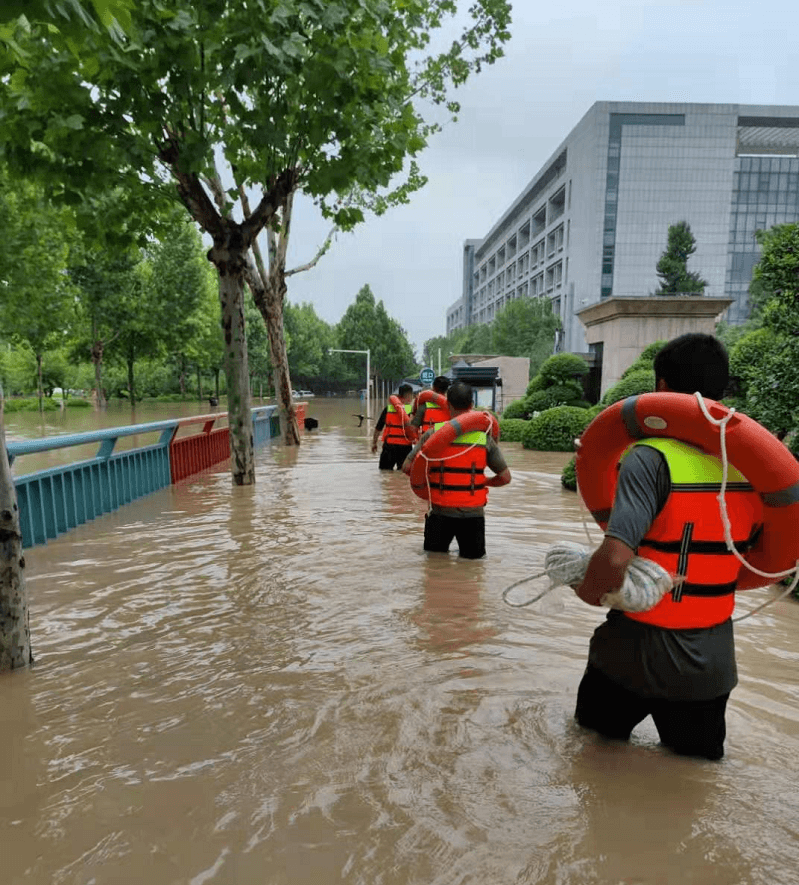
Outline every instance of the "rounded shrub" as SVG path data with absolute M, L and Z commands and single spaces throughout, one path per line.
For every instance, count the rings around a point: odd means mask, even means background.
M 582 401 L 583 393 L 581 388 L 576 382 L 568 382 L 561 384 L 557 384 L 530 394 L 524 399 L 528 413 L 539 412 L 561 405 L 576 405 Z
M 605 407 L 601 403 L 597 403 L 587 409 L 590 415 L 590 419 L 593 420 Z
M 570 491 L 577 491 L 576 468 L 576 458 L 572 457 L 566 465 L 565 465 L 561 474 L 561 483 L 564 488 Z
M 529 422 L 523 432 L 522 443 L 525 448 L 541 451 L 573 451 L 575 438 L 579 437 L 589 422 L 588 410 L 572 406 L 559 406 L 543 412 Z
M 503 410 L 502 417 L 503 420 L 516 419 L 522 419 L 528 412 L 524 397 L 511 403 Z
M 584 359 L 576 354 L 566 353 L 559 353 L 548 357 L 542 365 L 538 373 L 542 379 L 544 388 L 574 380 L 576 378 L 580 378 L 588 372 L 588 366 Z
M 84 398 L 80 398 L 70 397 L 65 403 L 66 408 L 87 408 L 92 406 L 92 404 L 89 400 Z
M 521 442 L 523 432 L 529 422 L 520 418 L 507 418 L 503 417 L 500 421 L 500 439 L 504 442 Z
M 649 345 L 644 349 L 636 360 L 625 371 L 622 375 L 622 380 L 630 375 L 650 370 L 653 370 L 654 363 L 654 359 L 657 354 L 668 341 L 660 340 Z
M 541 375 L 537 373 L 530 381 L 526 389 L 526 395 L 528 396 L 536 392 L 543 390 L 546 385 Z
M 620 400 L 633 396 L 655 391 L 655 382 L 654 369 L 631 374 L 621 379 L 614 385 L 608 389 L 600 401 L 603 406 L 608 406 Z

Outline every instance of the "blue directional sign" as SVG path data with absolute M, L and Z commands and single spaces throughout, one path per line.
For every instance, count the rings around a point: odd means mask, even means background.
M 435 373 L 433 369 L 429 367 L 426 367 L 421 370 L 420 375 L 420 381 L 422 385 L 431 385 L 435 377 Z

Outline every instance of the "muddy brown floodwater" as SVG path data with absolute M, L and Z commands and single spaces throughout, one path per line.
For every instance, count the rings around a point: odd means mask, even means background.
M 224 467 L 148 497 L 27 553 L 35 668 L 0 677 L 0 883 L 222 885 L 442 885 L 523 883 L 637 885 L 792 885 L 799 882 L 799 603 L 783 600 L 737 626 L 740 681 L 728 708 L 727 756 L 720 764 L 677 758 L 661 748 L 650 720 L 638 729 L 629 745 L 606 743 L 575 726 L 571 715 L 591 632 L 604 615 L 561 589 L 530 608 L 510 608 L 501 601 L 502 588 L 539 568 L 548 545 L 558 539 L 586 540 L 576 496 L 560 489 L 559 472 L 568 455 L 526 452 L 515 443 L 503 446 L 515 479 L 510 486 L 490 491 L 485 561 L 422 553 L 423 502 L 413 496 L 404 475 L 379 473 L 354 401 L 314 400 L 307 413 L 321 422 L 297 451 L 274 446 L 257 453 L 257 486 L 235 490 Z M 740 596 L 737 615 L 774 594 L 763 589 Z

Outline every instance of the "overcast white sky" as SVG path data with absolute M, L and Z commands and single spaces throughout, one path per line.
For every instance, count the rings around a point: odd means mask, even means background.
M 361 287 L 366 283 L 405 329 L 419 358 L 424 340 L 446 332 L 446 308 L 461 296 L 463 241 L 483 237 L 594 102 L 620 100 L 799 105 L 798 1 L 684 0 L 667 3 L 650 0 L 563 0 L 549 5 L 535 0 L 514 0 L 512 38 L 506 46 L 506 56 L 455 93 L 463 108 L 459 120 L 437 135 L 419 161 L 430 182 L 405 206 L 368 220 L 351 234 L 339 234 L 331 249 L 313 270 L 290 277 L 288 297 L 292 303 L 311 302 L 321 318 L 336 323 Z M 289 268 L 306 262 L 314 255 L 328 228 L 307 200 L 296 201 Z

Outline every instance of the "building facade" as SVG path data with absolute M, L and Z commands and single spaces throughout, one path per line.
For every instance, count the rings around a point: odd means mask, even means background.
M 754 231 L 782 223 L 799 221 L 799 107 L 673 103 L 595 102 L 529 184 L 483 239 L 465 241 L 462 297 L 447 309 L 447 333 L 475 323 L 490 323 L 501 308 L 517 297 L 547 297 L 564 326 L 554 349 L 585 353 L 588 348 L 578 311 L 609 297 L 652 296 L 659 285 L 655 267 L 666 246 L 669 225 L 688 221 L 697 243 L 687 267 L 707 281 L 704 295 L 733 299 L 724 319 L 737 324 L 749 316 L 748 288 L 759 253 Z

